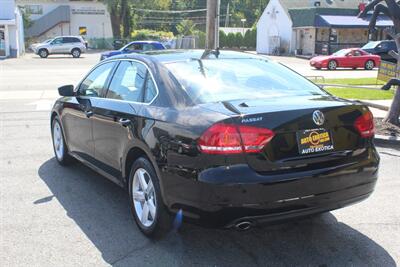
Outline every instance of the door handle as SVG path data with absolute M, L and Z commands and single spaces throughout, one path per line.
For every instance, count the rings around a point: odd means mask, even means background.
M 119 122 L 122 126 L 127 127 L 131 124 L 131 120 L 122 118 L 121 119 L 120 117 Z
M 91 110 L 85 110 L 85 114 L 87 118 L 89 118 L 94 115 L 93 111 Z

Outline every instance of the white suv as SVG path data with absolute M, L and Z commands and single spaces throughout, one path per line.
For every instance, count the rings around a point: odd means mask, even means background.
M 57 37 L 50 41 L 48 40 L 42 43 L 31 45 L 31 49 L 42 58 L 45 58 L 52 54 L 71 54 L 75 58 L 79 58 L 81 54 L 86 52 L 86 44 L 82 37 L 78 36 L 60 36 L 62 37 Z

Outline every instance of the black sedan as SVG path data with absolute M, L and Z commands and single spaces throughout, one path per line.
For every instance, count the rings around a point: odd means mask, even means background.
M 244 53 L 224 51 L 166 51 L 162 51 L 113 57 L 97 64 L 75 88 L 71 85 L 60 87 L 59 92 L 62 97 L 56 101 L 51 116 L 51 128 L 56 159 L 62 166 L 70 163 L 73 157 L 128 190 L 133 217 L 142 232 L 150 236 L 159 236 L 169 230 L 173 221 L 184 220 L 211 227 L 247 229 L 258 224 L 311 215 L 336 209 L 366 199 L 373 191 L 377 179 L 379 156 L 373 144 L 374 129 L 372 113 L 365 106 L 332 96 L 298 74 L 266 58 Z

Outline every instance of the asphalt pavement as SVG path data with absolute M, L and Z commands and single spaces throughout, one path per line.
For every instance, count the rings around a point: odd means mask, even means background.
M 381 162 L 380 177 L 375 191 L 369 199 L 355 205 L 311 218 L 253 229 L 245 232 L 209 229 L 184 224 L 178 231 L 173 231 L 160 241 L 151 241 L 141 234 L 132 220 L 125 191 L 81 164 L 77 163 L 69 167 L 62 167 L 57 164 L 52 151 L 49 122 L 49 110 L 56 95 L 56 86 L 76 83 L 97 61 L 99 55 L 93 54 L 79 60 L 66 57 L 43 60 L 29 56 L 19 59 L 0 61 L 0 266 L 247 266 L 396 266 L 400 261 L 400 209 L 397 205 L 400 201 L 400 147 L 380 147 Z

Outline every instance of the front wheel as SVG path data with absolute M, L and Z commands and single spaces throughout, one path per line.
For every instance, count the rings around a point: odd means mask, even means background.
M 130 197 L 129 200 L 132 214 L 133 214 L 135 221 L 140 230 L 147 236 L 155 238 L 160 238 L 171 229 L 171 217 L 163 203 L 159 182 L 159 180 L 151 163 L 146 158 L 142 157 L 137 159 L 132 166 L 129 179 L 129 193 Z
M 368 60 L 365 64 L 365 69 L 368 70 L 372 70 L 375 66 L 375 64 L 373 60 Z
M 332 61 L 329 61 L 328 65 L 328 69 L 331 70 L 335 70 L 337 67 L 337 62 L 334 60 L 330 60 Z
M 71 156 L 68 153 L 68 152 L 64 137 L 61 124 L 58 118 L 59 117 L 55 117 L 52 122 L 52 133 L 53 147 L 55 155 L 57 162 L 61 165 L 65 165 L 69 164 L 72 160 Z
M 38 53 L 41 58 L 47 58 L 49 54 L 49 52 L 45 49 L 40 49 Z
M 79 58 L 81 54 L 81 51 L 78 49 L 73 49 L 71 52 L 71 53 L 74 59 L 75 58 Z

